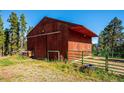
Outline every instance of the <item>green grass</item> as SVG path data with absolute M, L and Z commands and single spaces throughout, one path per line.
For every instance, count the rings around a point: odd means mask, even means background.
M 7 59 L 4 59 L 0 60 L 0 66 L 7 66 L 15 64 L 14 63 L 14 62 L 6 58 Z
M 55 67 L 63 72 L 67 73 L 71 73 L 75 71 L 72 65 L 70 64 L 57 64 Z
M 28 59 L 28 57 L 19 55 L 15 55 L 16 59 L 19 60 L 24 60 Z
M 116 75 L 112 73 L 108 73 L 102 69 L 96 68 L 94 71 L 86 69 L 83 74 L 92 78 L 94 78 L 101 81 L 109 81 L 107 82 L 112 81 L 124 81 L 122 78 L 122 76 Z
M 19 55 L 15 55 L 13 56 L 9 56 L 6 58 L 4 58 L 0 59 L 0 66 L 7 66 L 17 64 L 26 60 L 27 58 L 28 60 L 28 57 Z
M 85 78 L 85 80 L 98 81 L 103 81 L 103 82 L 107 81 L 108 82 L 113 81 L 117 81 L 124 82 L 123 76 L 124 78 L 124 76 L 118 75 L 116 75 L 112 73 L 108 73 L 102 69 L 96 68 L 94 70 L 88 69 L 86 69 L 82 71 L 80 71 L 78 66 L 76 67 L 75 65 L 69 64 L 60 64 L 62 65 L 58 64 L 60 65 L 56 65 L 56 68 L 60 70 L 65 73 L 74 74 L 75 74 L 81 77 Z

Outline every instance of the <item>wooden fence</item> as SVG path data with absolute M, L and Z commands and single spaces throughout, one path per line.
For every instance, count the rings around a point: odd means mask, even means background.
M 92 64 L 97 67 L 100 68 L 104 69 L 106 72 L 112 72 L 118 74 L 124 75 L 124 63 L 120 61 L 122 60 L 118 59 L 113 59 L 98 57 L 84 57 L 84 64 Z
M 84 52 L 80 51 L 69 51 L 71 55 L 67 57 L 69 58 L 68 59 L 72 61 L 72 63 L 87 64 L 92 64 L 98 68 L 102 68 L 103 69 L 107 72 L 112 72 L 112 73 L 124 75 L 124 59 L 110 58 L 108 58 L 108 56 L 103 57 L 89 56 L 84 55 L 85 52 L 83 51 Z

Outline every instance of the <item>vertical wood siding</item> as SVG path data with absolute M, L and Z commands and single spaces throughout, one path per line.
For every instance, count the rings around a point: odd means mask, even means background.
M 92 47 L 91 41 L 91 37 L 83 37 L 83 35 L 79 33 L 72 31 L 69 30 L 70 25 L 69 25 L 65 23 L 51 20 L 47 20 L 45 19 L 39 23 L 28 35 L 28 37 L 31 36 L 47 33 L 59 31 L 61 32 L 59 33 L 48 35 L 41 36 L 29 38 L 26 40 L 28 40 L 27 43 L 27 49 L 34 52 L 34 57 L 37 58 L 47 58 L 47 54 L 48 50 L 59 50 L 60 52 L 60 58 L 63 59 L 66 57 L 67 53 L 68 50 L 72 50 L 85 51 L 91 51 Z M 55 53 L 50 53 L 49 57 L 53 58 L 57 57 L 57 54 Z

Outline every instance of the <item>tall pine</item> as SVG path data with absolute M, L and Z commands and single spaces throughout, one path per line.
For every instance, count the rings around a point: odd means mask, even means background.
M 21 14 L 20 19 L 20 28 L 21 40 L 21 48 L 23 49 L 25 45 L 26 33 L 26 26 L 27 22 L 26 24 L 26 19 L 24 15 L 25 14 Z
M 11 53 L 10 51 L 11 55 L 12 55 L 12 54 L 17 52 L 19 48 L 18 45 L 19 47 L 18 43 L 19 45 L 19 39 L 18 41 L 19 37 L 19 27 L 18 18 L 16 13 L 12 12 L 9 17 L 8 21 L 10 24 L 10 44 L 11 50 L 10 48 Z
M 1 54 L 3 57 L 4 51 L 4 39 L 5 41 L 4 34 L 4 30 L 2 17 L 0 15 L 0 44 Z
M 120 45 L 120 40 L 122 40 L 122 33 L 123 35 L 122 29 L 123 31 L 122 21 L 116 17 L 115 18 L 111 20 L 111 21 L 100 34 L 99 37 L 99 47 L 101 50 L 105 50 L 106 49 L 113 58 L 114 49 L 115 50 L 118 45 Z
M 9 48 L 10 40 L 9 41 L 10 37 L 10 36 L 9 32 L 10 34 L 9 29 L 6 28 L 5 31 L 5 37 L 4 48 L 5 46 L 4 51 L 4 55 L 8 55 L 10 52 Z

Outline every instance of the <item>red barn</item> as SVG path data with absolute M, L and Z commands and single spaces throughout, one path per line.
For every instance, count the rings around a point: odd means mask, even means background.
M 44 17 L 33 29 L 27 36 L 27 49 L 30 51 L 32 51 L 32 56 L 35 58 L 42 59 L 46 58 L 53 59 L 51 58 L 58 59 L 63 59 L 67 58 L 67 54 L 69 58 L 72 54 L 68 52 L 70 51 L 87 51 L 87 55 L 90 55 L 92 51 L 92 37 L 96 37 L 97 35 L 85 27 L 81 25 L 68 22 L 67 22 L 60 20 L 47 17 Z

